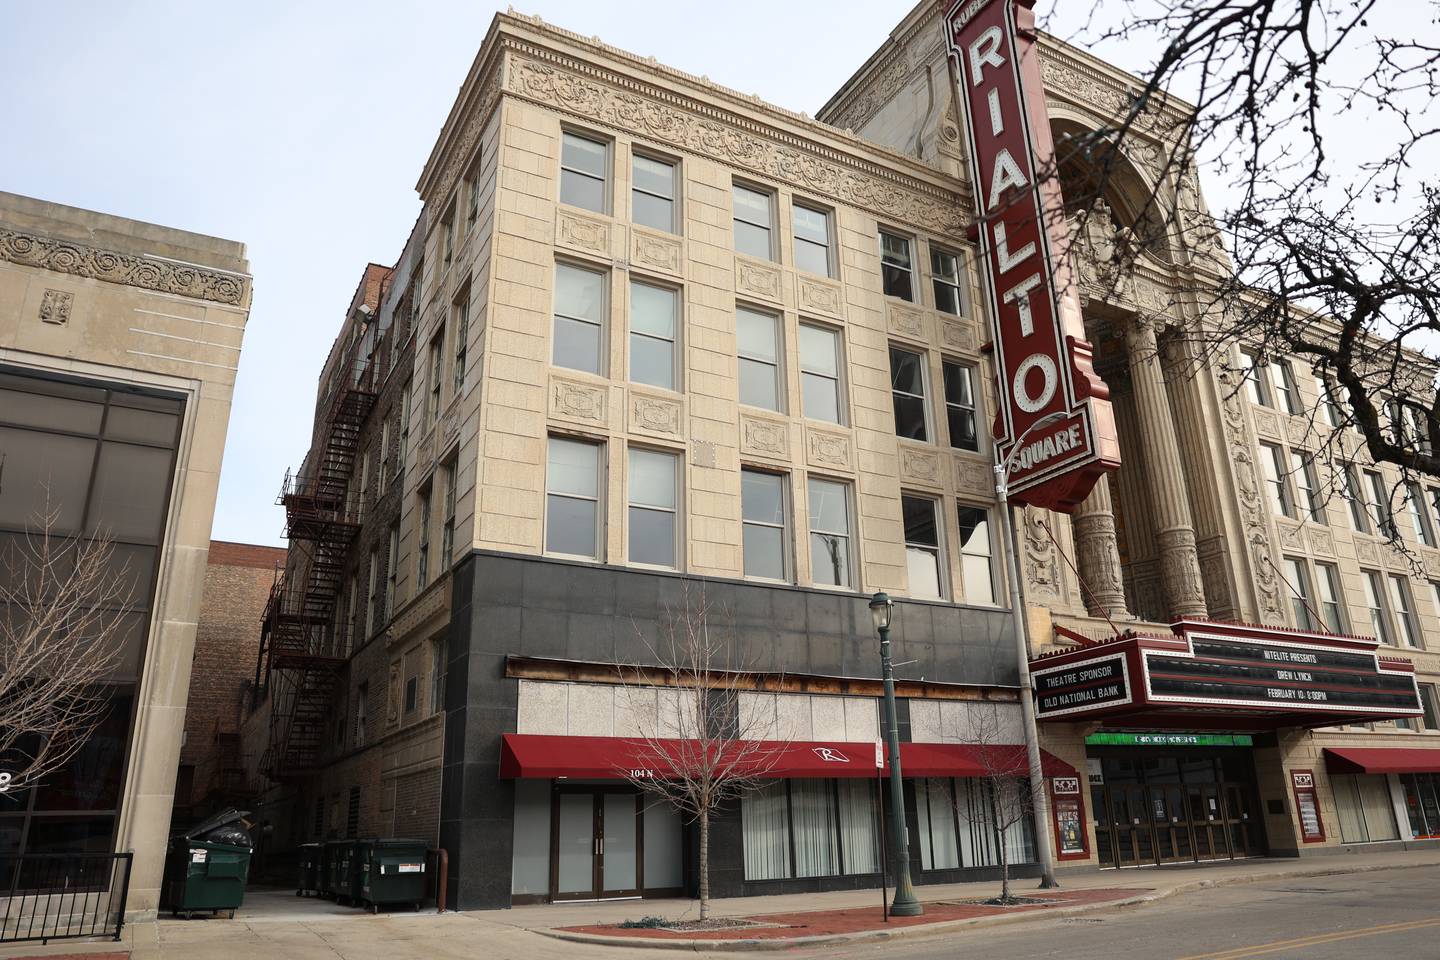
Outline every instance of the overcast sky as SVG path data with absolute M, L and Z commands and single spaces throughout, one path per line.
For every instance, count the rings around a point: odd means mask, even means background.
M 496 9 L 481 2 L 252 2 L 225 5 L 139 0 L 120 2 L 6 4 L 0 46 L 7 90 L 0 103 L 0 189 L 245 242 L 255 283 L 214 525 L 215 538 L 278 544 L 283 517 L 273 502 L 286 468 L 299 463 L 308 441 L 316 376 L 366 262 L 394 262 L 420 210 L 413 186 Z M 525 12 L 795 110 L 814 113 L 876 48 L 912 6 L 908 2 L 732 0 L 720 6 L 673 0 L 530 0 Z

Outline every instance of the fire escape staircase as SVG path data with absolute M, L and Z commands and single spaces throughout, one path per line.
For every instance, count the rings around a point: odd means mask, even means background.
M 277 503 L 285 508 L 285 535 L 292 543 L 286 568 L 273 585 L 262 624 L 261 660 L 271 701 L 269 741 L 261 766 L 274 781 L 287 782 L 302 776 L 319 762 L 325 732 L 331 728 L 336 673 L 350 651 L 346 625 L 335 615 L 347 553 L 360 525 L 358 498 L 349 496 L 350 481 L 355 469 L 361 429 L 377 398 L 369 361 L 352 357 L 341 369 L 331 395 L 320 443 L 298 474 L 287 473 Z

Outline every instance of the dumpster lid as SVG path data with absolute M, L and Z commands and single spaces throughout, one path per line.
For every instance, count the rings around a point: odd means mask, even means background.
M 185 839 L 191 840 L 230 824 L 237 822 L 249 816 L 250 811 L 241 811 L 231 808 L 214 815 L 182 834 Z

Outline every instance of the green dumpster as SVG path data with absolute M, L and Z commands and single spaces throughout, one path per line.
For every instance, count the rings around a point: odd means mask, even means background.
M 328 885 L 327 894 L 338 902 L 353 902 L 358 894 L 357 884 L 359 863 L 355 856 L 356 840 L 339 840 L 326 842 L 326 855 L 328 859 Z
M 166 865 L 165 901 L 174 915 L 189 917 L 206 910 L 214 915 L 225 909 L 232 918 L 243 901 L 252 850 L 250 838 L 245 826 L 246 812 L 228 810 L 203 822 L 183 835 L 172 839 Z
M 417 911 L 425 896 L 427 843 L 421 840 L 399 839 L 380 839 L 360 842 L 357 852 L 360 863 L 360 890 L 358 899 L 370 907 L 372 912 L 378 912 L 379 907 L 409 904 Z
M 321 889 L 322 847 L 321 843 L 305 843 L 299 847 L 298 875 L 296 896 L 304 896 L 312 893 L 319 896 Z

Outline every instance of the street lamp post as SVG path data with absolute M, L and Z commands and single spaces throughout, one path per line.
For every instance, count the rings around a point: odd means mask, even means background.
M 1007 568 L 1011 609 L 1016 641 L 1022 722 L 1026 743 L 1038 860 L 1042 871 L 1040 889 L 1058 887 L 1050 843 L 1050 817 L 1035 715 L 1033 687 L 1028 665 L 1030 650 L 1029 629 L 1022 602 L 1018 540 L 1008 495 L 1008 481 L 1014 458 L 1022 448 L 1024 439 L 1033 431 L 1053 421 L 1068 418 L 1068 412 L 1058 411 L 1041 418 L 1019 435 L 1004 461 L 995 465 L 997 499 L 1008 556 Z
M 903 803 L 903 788 L 889 632 L 894 605 L 886 593 L 874 594 L 869 605 L 873 622 L 880 640 L 886 733 L 890 770 L 890 820 L 896 854 L 895 891 L 890 913 L 895 916 L 917 916 L 923 914 L 923 907 L 915 896 L 911 881 L 908 848 L 908 834 Z

